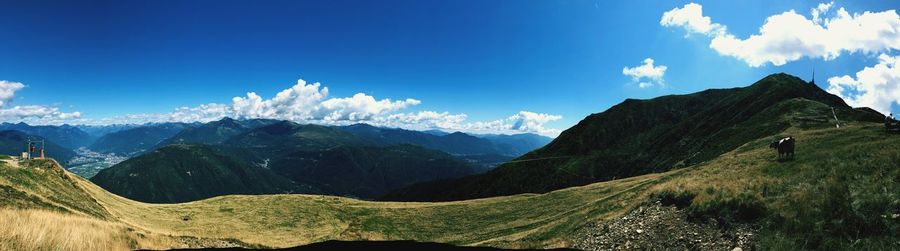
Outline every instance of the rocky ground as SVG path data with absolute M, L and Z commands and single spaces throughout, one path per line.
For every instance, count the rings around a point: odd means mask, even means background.
M 663 206 L 658 202 L 642 206 L 622 217 L 610 221 L 591 223 L 577 233 L 574 248 L 584 250 L 751 250 L 757 234 L 755 229 L 750 224 L 738 224 L 730 226 L 726 229 L 720 228 L 714 220 L 706 223 L 696 223 L 688 220 L 685 213 L 673 206 Z

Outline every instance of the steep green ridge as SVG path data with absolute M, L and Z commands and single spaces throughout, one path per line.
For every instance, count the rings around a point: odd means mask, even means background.
M 749 141 L 784 130 L 791 125 L 782 118 L 797 119 L 806 118 L 821 121 L 834 120 L 829 107 L 833 107 L 842 121 L 882 121 L 881 115 L 866 109 L 854 109 L 845 104 L 842 99 L 796 77 L 781 73 L 768 76 L 747 87 L 727 89 L 713 89 L 691 94 L 664 96 L 648 100 L 629 99 L 600 113 L 590 115 L 573 127 L 565 131 L 551 143 L 482 175 L 435 183 L 418 184 L 395 192 L 384 199 L 393 200 L 434 201 L 476 198 L 532 192 L 542 192 L 594 182 L 669 170 L 681 166 L 687 166 L 710 160 Z M 820 104 L 826 109 L 814 109 L 814 113 L 798 116 L 787 113 L 796 107 L 784 105 L 780 107 L 789 109 L 777 109 L 777 104 L 800 97 Z
M 28 139 L 39 140 L 44 139 L 41 137 L 27 134 L 21 131 L 9 130 L 0 131 L 0 154 L 4 154 L 12 156 L 19 156 L 24 151 L 26 151 Z M 51 158 L 55 158 L 60 161 L 65 162 L 71 159 L 76 155 L 75 152 L 67 148 L 60 146 L 49 140 L 44 141 L 45 155 Z M 39 155 L 39 146 L 37 146 L 36 149 Z
M 126 156 L 131 156 L 151 150 L 162 141 L 169 138 L 183 130 L 192 126 L 184 123 L 162 123 L 160 124 L 151 124 L 129 129 L 122 130 L 106 134 L 95 141 L 89 148 L 92 150 L 103 153 L 113 153 Z
M 284 156 L 270 163 L 270 167 L 276 172 L 297 181 L 314 185 L 329 194 L 365 198 L 375 198 L 383 195 L 388 191 L 419 182 L 440 179 L 455 178 L 475 174 L 476 170 L 468 163 L 442 152 L 411 145 L 397 145 L 386 147 L 368 147 L 340 146 L 322 151 L 299 151 Z
M 227 194 L 271 194 L 301 192 L 309 192 L 313 190 L 299 186 L 267 169 L 257 167 L 243 161 L 221 154 L 206 146 L 198 145 L 171 145 L 120 163 L 99 172 L 91 181 L 112 192 L 139 201 L 158 203 L 166 203 L 192 201 Z

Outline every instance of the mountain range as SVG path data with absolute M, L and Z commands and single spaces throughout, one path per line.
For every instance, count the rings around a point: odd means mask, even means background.
M 134 156 L 141 153 L 155 149 L 160 143 L 183 131 L 192 129 L 194 125 L 182 123 L 159 123 L 120 130 L 103 135 L 96 140 L 89 148 L 94 151 L 102 153 L 112 153 L 124 156 Z
M 268 194 L 291 193 L 314 193 L 313 189 L 297 185 L 265 168 L 258 168 L 243 161 L 221 153 L 202 145 L 170 145 L 140 156 L 132 158 L 100 172 L 90 179 L 96 184 L 114 193 L 140 201 L 156 203 L 170 203 L 192 201 L 227 194 Z
M 380 197 L 392 190 L 419 182 L 462 177 L 487 171 L 496 164 L 514 157 L 496 154 L 495 144 L 490 141 L 461 133 L 455 133 L 439 136 L 421 132 L 377 127 L 361 124 L 344 127 L 335 127 L 270 120 L 237 120 L 225 118 L 196 126 L 188 126 L 156 145 L 155 150 L 119 163 L 91 178 L 94 182 L 110 191 L 136 200 L 152 202 L 178 202 L 228 194 L 289 193 L 308 193 L 312 192 L 370 199 Z M 271 181 L 274 176 L 291 181 L 296 187 L 277 186 L 273 189 L 247 184 L 233 186 L 229 189 L 205 185 L 219 182 L 234 183 L 234 171 L 243 173 L 260 172 L 256 176 L 269 178 L 250 179 L 242 182 L 284 183 Z M 116 142 L 123 147 L 137 141 L 134 137 L 165 130 L 159 125 L 124 130 L 104 136 L 103 142 Z M 448 154 L 439 149 L 459 149 L 461 146 L 484 150 L 485 154 L 468 155 Z M 202 174 L 188 179 L 184 177 L 185 162 L 209 170 L 219 165 L 229 164 L 211 171 L 190 170 Z M 175 193 L 168 190 L 158 193 L 142 193 L 138 191 L 172 187 L 191 189 L 196 192 Z M 396 140 L 387 140 L 393 135 L 404 135 Z M 157 140 L 163 137 L 157 132 L 151 139 Z M 188 151 L 192 154 L 173 154 L 177 151 Z M 522 140 L 528 145 L 534 141 Z M 197 186 L 207 190 L 198 191 Z M 531 140 L 537 137 L 523 137 Z
M 438 150 L 457 155 L 474 155 L 495 154 L 515 157 L 548 143 L 552 138 L 533 134 L 503 135 L 472 135 L 460 132 L 447 133 L 439 134 L 401 129 L 376 127 L 366 124 L 355 124 L 338 128 L 380 145 L 410 144 Z
M 92 143 L 94 138 L 90 135 L 77 127 L 65 124 L 60 126 L 46 125 L 34 126 L 21 122 L 19 123 L 0 123 L 0 130 L 14 130 L 26 133 L 30 135 L 39 136 L 55 143 L 61 146 L 71 149 L 88 146 Z

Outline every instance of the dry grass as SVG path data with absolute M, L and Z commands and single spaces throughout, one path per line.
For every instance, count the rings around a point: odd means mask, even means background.
M 567 236 L 586 221 L 602 219 L 616 215 L 631 207 L 636 196 L 640 196 L 646 188 L 661 181 L 670 174 L 656 174 L 562 190 L 540 195 L 532 194 L 454 202 L 422 203 L 370 202 L 331 196 L 295 195 L 225 196 L 182 204 L 149 204 L 132 201 L 112 194 L 85 180 L 77 179 L 81 186 L 121 222 L 157 233 L 176 236 L 192 236 L 204 238 L 231 238 L 249 243 L 274 247 L 286 247 L 333 239 L 344 240 L 411 240 L 445 242 L 463 245 L 484 245 L 508 247 L 555 247 L 568 245 Z
M 10 210 L 0 210 L 0 221 L 3 225 L 0 229 L 0 249 L 7 250 L 126 250 L 130 249 L 127 237 L 124 233 L 124 228 L 120 225 L 80 216 L 66 215 L 54 212 L 35 210 Z
M 83 216 L 40 210 L 28 210 L 0 209 L 0 220 L 3 224 L 0 228 L 0 250 L 124 250 L 171 247 L 174 242 L 166 237 L 145 234 L 136 232 L 123 224 L 105 221 Z

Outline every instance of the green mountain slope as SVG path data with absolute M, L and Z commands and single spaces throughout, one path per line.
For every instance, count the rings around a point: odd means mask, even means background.
M 98 139 L 89 147 L 91 150 L 103 153 L 113 153 L 125 156 L 133 156 L 151 150 L 162 141 L 171 137 L 181 131 L 191 127 L 191 125 L 182 123 L 162 123 L 160 124 L 151 124 L 129 129 L 122 130 L 106 134 Z
M 309 124 L 299 124 L 288 121 L 280 121 L 275 123 L 257 128 L 234 136 L 222 143 L 227 146 L 246 148 L 260 153 L 265 156 L 275 156 L 292 152 L 299 150 L 323 150 L 337 146 L 346 145 L 360 146 L 367 145 L 374 145 L 374 143 L 360 138 L 348 133 L 335 128 L 324 126 Z
M 393 189 L 419 182 L 466 176 L 482 171 L 467 161 L 439 151 L 408 145 L 381 146 L 334 127 L 303 125 L 287 121 L 249 120 L 238 121 L 227 118 L 183 131 L 170 139 L 182 139 L 212 144 L 191 146 L 171 145 L 118 164 L 92 178 L 98 184 L 122 196 L 148 202 L 177 202 L 195 200 L 223 194 L 278 194 L 286 191 L 323 193 L 363 198 L 376 198 Z M 282 186 L 288 180 L 304 185 L 300 188 Z M 206 173 L 197 176 L 197 171 Z
M 289 180 L 277 175 L 266 169 L 258 167 L 232 157 L 221 154 L 206 146 L 196 145 L 171 145 L 156 150 L 150 153 L 130 159 L 103 170 L 93 177 L 91 181 L 112 192 L 136 200 L 157 203 L 166 203 L 190 201 L 228 194 L 271 194 L 301 192 L 311 192 L 312 190 L 294 184 Z
M 39 140 L 44 139 L 41 137 L 27 134 L 21 131 L 9 130 L 0 131 L 0 154 L 4 154 L 12 156 L 19 156 L 24 151 L 26 151 L 28 139 Z M 54 158 L 60 161 L 65 162 L 73 158 L 76 154 L 75 152 L 67 148 L 60 146 L 49 140 L 44 141 L 45 152 L 45 156 L 49 158 Z M 35 150 L 39 153 L 40 146 L 37 146 Z
M 362 138 L 338 128 L 281 121 L 273 124 L 257 128 L 235 136 L 225 142 L 220 149 L 255 164 L 267 167 L 279 174 L 298 182 L 315 186 L 324 193 L 364 198 L 372 198 L 383 195 L 387 191 L 418 182 L 448 178 L 452 178 L 475 174 L 477 170 L 470 164 L 442 152 L 409 145 L 383 146 L 366 138 Z
M 670 95 L 647 100 L 627 100 L 601 113 L 593 114 L 567 130 L 545 147 L 538 149 L 482 175 L 430 184 L 418 184 L 391 194 L 385 199 L 423 201 L 464 199 L 532 192 L 542 192 L 594 182 L 669 170 L 676 167 L 687 166 L 710 160 L 751 140 L 782 131 L 791 125 L 782 118 L 828 121 L 834 119 L 830 107 L 834 108 L 840 119 L 847 121 L 881 121 L 884 117 L 869 110 L 851 108 L 838 97 L 796 77 L 785 74 L 772 74 L 747 87 L 727 89 L 714 89 L 686 95 Z M 793 107 L 779 104 L 799 97 L 821 105 L 814 112 L 800 116 L 790 115 Z
M 388 191 L 419 182 L 440 179 L 455 178 L 475 174 L 476 170 L 468 163 L 442 152 L 409 145 L 398 145 L 386 147 L 366 147 L 340 146 L 321 151 L 299 151 L 286 155 L 271 162 L 269 166 L 276 172 L 297 181 L 314 185 L 329 194 L 365 198 L 375 198 L 383 195 Z

